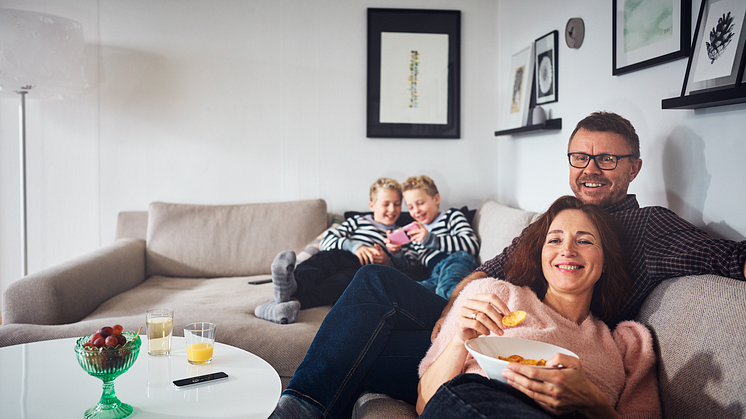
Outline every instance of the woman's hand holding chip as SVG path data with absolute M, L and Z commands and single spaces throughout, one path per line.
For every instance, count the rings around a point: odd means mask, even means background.
M 503 335 L 503 330 L 506 326 L 502 324 L 503 313 L 509 313 L 510 311 L 507 306 L 500 298 L 493 294 L 476 294 L 471 299 L 467 299 L 464 304 L 459 310 L 458 323 L 458 331 L 454 338 L 459 338 L 464 342 L 470 339 L 483 335 L 488 335 L 492 332 L 499 336 Z

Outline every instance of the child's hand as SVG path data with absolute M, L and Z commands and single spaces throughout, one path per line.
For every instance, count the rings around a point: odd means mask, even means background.
M 415 221 L 411 224 L 416 224 L 417 228 L 408 231 L 408 234 L 412 241 L 420 242 L 420 243 L 424 241 L 428 233 L 428 231 L 423 224 L 419 221 Z
M 384 238 L 384 242 L 388 251 L 392 253 L 393 254 L 398 254 L 401 250 L 401 246 L 402 245 L 391 242 L 388 238 Z M 391 234 L 391 230 L 387 230 L 387 234 Z
M 356 255 L 360 261 L 361 265 L 374 264 L 391 264 L 387 254 L 378 244 L 377 244 L 372 247 L 362 246 L 356 251 Z

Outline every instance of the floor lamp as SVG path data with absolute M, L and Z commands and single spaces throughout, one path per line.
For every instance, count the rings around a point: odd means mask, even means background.
M 20 10 L 0 8 L 0 96 L 19 98 L 19 120 L 20 186 L 22 273 L 25 277 L 28 272 L 26 169 L 26 96 L 33 91 L 30 97 L 41 98 L 61 98 L 73 96 L 80 93 L 87 84 L 85 73 L 85 46 L 82 25 L 69 19 L 43 13 Z

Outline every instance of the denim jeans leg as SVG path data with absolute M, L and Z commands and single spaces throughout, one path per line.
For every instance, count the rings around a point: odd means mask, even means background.
M 460 251 L 451 254 L 436 265 L 428 281 L 436 284 L 433 292 L 444 298 L 448 299 L 451 293 L 458 283 L 475 270 L 478 266 L 475 258 L 466 252 Z
M 395 269 L 378 265 L 367 265 L 359 270 L 352 282 L 326 317 L 304 359 L 284 393 L 297 397 L 319 408 L 325 417 L 338 418 L 349 416 L 355 400 L 365 390 L 382 392 L 412 403 L 416 398 L 418 378 L 417 371 L 419 363 L 430 345 L 430 333 L 447 301 L 429 291 Z
M 504 383 L 474 374 L 461 374 L 441 386 L 427 404 L 419 418 L 424 419 L 434 418 L 443 419 L 468 419 L 472 418 L 487 419 L 528 419 L 575 418 L 574 414 L 563 415 L 558 417 L 548 413 L 527 396 L 511 386 Z

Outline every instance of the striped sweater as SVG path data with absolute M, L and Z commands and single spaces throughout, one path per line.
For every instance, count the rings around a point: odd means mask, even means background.
M 405 258 L 405 252 L 401 252 L 397 255 L 392 255 L 386 248 L 384 241 L 387 235 L 387 231 L 396 229 L 396 225 L 384 225 L 373 220 L 371 215 L 356 215 L 347 219 L 336 228 L 329 229 L 320 244 L 320 250 L 325 251 L 336 249 L 345 250 L 350 252 L 356 254 L 357 249 L 363 246 L 371 247 L 378 244 L 388 253 L 393 265 L 398 268 L 404 267 L 410 264 Z
M 448 255 L 458 251 L 463 251 L 477 258 L 480 247 L 479 240 L 463 213 L 459 209 L 452 208 L 444 212 L 431 223 L 426 226 L 428 233 L 423 242 L 411 242 L 409 248 L 404 250 L 407 259 L 414 259 L 422 265 L 431 269 Z

